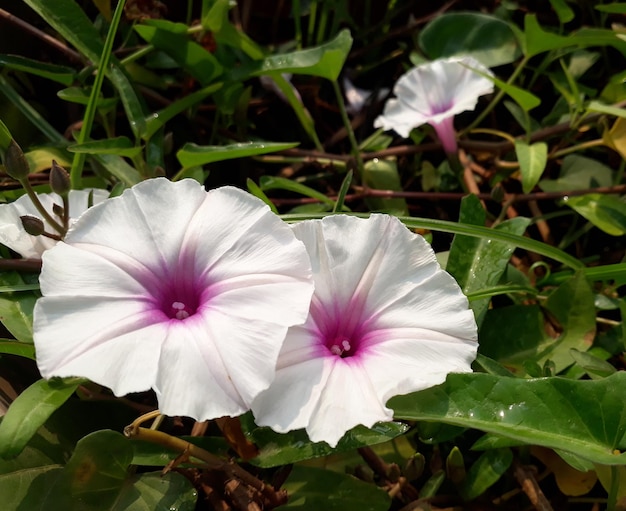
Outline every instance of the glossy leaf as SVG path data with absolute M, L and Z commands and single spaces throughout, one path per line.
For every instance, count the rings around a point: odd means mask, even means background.
M 309 197 L 317 199 L 333 207 L 336 202 L 322 193 L 312 188 L 292 180 L 280 177 L 266 176 L 262 176 L 260 180 L 260 186 L 263 191 L 275 189 L 287 190 Z
M 287 73 L 298 74 L 303 74 L 322 77 L 331 80 L 337 80 L 352 45 L 352 38 L 348 29 L 343 29 L 333 40 L 318 46 L 294 52 L 274 55 L 249 65 L 233 72 L 233 79 L 243 79 L 247 76 L 257 76 L 276 73 L 281 74 Z
M 419 45 L 429 58 L 434 59 L 459 55 L 471 55 L 487 67 L 493 67 L 514 62 L 521 54 L 518 42 L 514 32 L 508 24 L 500 19 L 490 15 L 466 12 L 448 13 L 435 17 L 419 34 Z
M 18 340 L 25 343 L 33 343 L 32 315 L 37 296 L 32 292 L 22 291 L 18 291 L 13 293 L 0 293 L 0 321 L 11 334 Z M 6 271 L 0 273 L 0 284 L 8 287 L 25 285 L 30 283 L 25 282 L 24 277 L 17 272 L 10 272 Z
M 196 508 L 197 492 L 187 478 L 178 473 L 170 472 L 164 475 L 159 472 L 151 472 L 137 475 L 126 481 L 124 487 L 112 506 L 105 509 L 112 511 L 126 511 L 130 510 L 137 511 L 192 511 Z
M 489 239 L 455 236 L 451 247 L 446 269 L 454 276 L 465 294 L 470 294 L 498 284 L 505 270 L 514 248 L 508 245 Z M 482 226 L 485 220 L 485 211 L 476 196 L 471 195 L 463 199 L 460 215 L 460 222 L 466 224 L 474 224 Z M 522 217 L 518 217 L 498 224 L 494 230 L 522 235 L 530 221 Z M 489 305 L 489 299 L 473 300 L 470 305 L 474 312 L 479 326 L 482 321 Z
M 311 442 L 304 430 L 298 430 L 283 434 L 279 434 L 268 428 L 255 428 L 250 433 L 251 438 L 260 450 L 258 456 L 249 462 L 260 467 L 273 467 L 328 455 L 334 453 L 348 451 L 361 447 L 383 443 L 393 439 L 406 432 L 409 428 L 405 424 L 397 422 L 385 422 L 376 424 L 370 429 L 359 426 L 347 432 L 334 449 L 324 442 Z
M 463 485 L 460 490 L 465 500 L 469 501 L 474 499 L 481 495 L 490 487 L 497 482 L 508 469 L 513 461 L 513 452 L 508 448 L 500 448 L 487 451 L 481 455 L 477 461 L 473 464 L 467 472 L 467 476 Z
M 136 32 L 146 41 L 169 55 L 184 69 L 204 86 L 208 85 L 216 78 L 222 74 L 223 68 L 214 55 L 192 40 L 187 32 L 187 26 L 181 23 L 175 23 L 165 20 L 145 20 L 143 24 L 135 25 Z
M 364 166 L 363 179 L 364 183 L 370 188 L 382 190 L 403 191 L 397 166 L 395 160 L 383 159 L 374 159 L 366 162 Z M 408 207 L 405 198 L 367 198 L 366 201 L 370 210 L 377 211 L 382 211 L 397 215 L 408 215 Z
M 326 511 L 388 511 L 390 503 L 390 498 L 386 492 L 372 484 L 366 483 L 348 475 L 321 469 L 295 465 L 283 487 L 289 493 L 289 501 L 281 508 L 286 509 L 295 509 L 299 511 L 318 511 L 322 509 Z
M 515 141 L 515 148 L 522 178 L 522 184 L 524 193 L 530 193 L 539 181 L 546 167 L 548 147 L 545 142 L 538 142 L 531 144 L 524 141 Z
M 67 86 L 73 82 L 75 73 L 73 69 L 68 67 L 42 62 L 19 56 L 9 55 L 0 55 L 0 65 L 4 66 L 7 68 L 22 71 L 52 80 Z
M 248 142 L 221 146 L 199 146 L 193 143 L 187 143 L 177 152 L 176 156 L 184 169 L 200 166 L 219 161 L 252 156 L 275 152 L 296 147 L 298 143 L 249 142 Z
M 0 457 L 6 458 L 18 455 L 37 431 L 46 421 L 54 411 L 58 409 L 74 392 L 84 380 L 76 378 L 65 378 L 67 379 L 38 380 L 19 395 L 9 408 L 0 425 Z
M 594 193 L 581 196 L 572 197 L 568 197 L 563 200 L 563 203 L 570 207 L 593 224 L 608 234 L 615 236 L 623 236 L 626 232 L 626 203 L 614 196 Z
M 142 150 L 142 146 L 136 146 L 125 136 L 104 139 L 103 140 L 93 141 L 72 145 L 67 148 L 70 152 L 76 153 L 95 154 L 112 154 L 120 156 L 131 157 L 137 156 Z
M 623 398 L 623 389 L 626 384 L 626 372 L 619 372 L 605 379 L 577 381 L 556 377 L 533 379 L 509 378 L 477 373 L 469 374 L 450 374 L 445 384 L 416 393 L 392 398 L 387 405 L 394 409 L 396 419 L 436 421 L 477 429 L 534 445 L 539 445 L 569 452 L 593 462 L 610 465 L 626 465 L 626 455 L 616 451 L 626 450 L 626 404 Z
M 33 360 L 35 360 L 35 350 L 34 345 L 12 340 L 0 340 L 0 354 L 8 354 L 15 355 Z

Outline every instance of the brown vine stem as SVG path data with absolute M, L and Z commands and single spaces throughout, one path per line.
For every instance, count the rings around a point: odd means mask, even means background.
M 70 59 L 77 62 L 83 63 L 84 61 L 81 55 L 61 42 L 7 11 L 3 9 L 0 9 L 0 17 L 22 29 L 29 34 L 38 38 L 65 55 Z
M 276 492 L 272 486 L 268 485 L 237 465 L 229 463 L 201 448 L 182 439 L 157 430 L 148 429 L 140 426 L 143 422 L 158 417 L 159 411 L 152 411 L 140 417 L 124 429 L 124 436 L 158 444 L 180 453 L 185 453 L 189 456 L 200 460 L 205 463 L 205 468 L 222 472 L 229 478 L 237 479 L 259 492 L 275 506 L 283 504 L 280 492 Z

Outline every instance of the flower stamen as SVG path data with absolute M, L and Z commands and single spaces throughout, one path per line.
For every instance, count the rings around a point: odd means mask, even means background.
M 189 317 L 194 312 L 188 308 L 183 302 L 178 301 L 174 301 L 171 305 L 172 312 L 171 317 L 179 320 L 183 320 Z

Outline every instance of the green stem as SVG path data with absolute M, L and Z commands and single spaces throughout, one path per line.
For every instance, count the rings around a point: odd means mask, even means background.
M 582 143 L 571 146 L 556 152 L 551 155 L 551 158 L 557 158 L 563 156 L 583 150 L 591 148 L 605 145 L 603 139 L 597 139 L 595 140 L 587 141 Z
M 343 123 L 348 135 L 352 150 L 352 153 L 355 159 L 359 173 L 362 179 L 364 172 L 364 163 L 359 148 L 345 105 L 342 93 L 337 80 L 332 80 L 331 82 L 335 93 L 337 104 L 339 108 Z
M 56 221 L 44 207 L 40 201 L 37 194 L 32 187 L 27 179 L 25 179 L 20 181 L 20 183 L 25 190 L 27 194 L 31 201 L 38 211 L 42 216 L 62 237 L 66 234 L 66 230 L 60 223 Z
M 301 14 L 301 5 L 300 0 L 293 0 L 292 5 L 292 15 L 294 19 L 294 23 L 296 46 L 297 50 L 302 50 L 302 37 Z
M 120 61 L 120 66 L 123 67 L 147 55 L 156 49 L 152 44 L 145 46 L 134 52 L 130 54 Z
M 460 136 L 473 129 L 481 123 L 487 115 L 491 112 L 504 96 L 506 93 L 501 88 L 489 104 L 467 128 L 462 131 L 459 135 Z M 512 85 L 528 62 L 530 57 L 525 56 L 520 62 L 515 70 L 506 82 L 508 85 Z
M 115 37 L 121 18 L 126 0 L 119 0 L 106 38 L 89 100 L 86 109 L 81 130 L 79 134 L 77 144 L 85 143 L 89 138 L 91 131 L 97 108 L 97 101 L 101 91 L 104 79 L 110 60 Z M 82 175 L 84 164 L 86 157 L 86 153 L 75 153 L 70 172 L 71 187 L 79 190 L 82 186 Z

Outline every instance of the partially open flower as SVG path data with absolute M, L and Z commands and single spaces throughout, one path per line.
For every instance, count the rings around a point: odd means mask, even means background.
M 474 109 L 480 96 L 493 92 L 493 81 L 471 70 L 475 69 L 486 75 L 493 76 L 493 73 L 474 58 L 466 56 L 440 59 L 415 67 L 400 77 L 394 87 L 395 98 L 387 101 L 382 115 L 375 120 L 374 126 L 396 131 L 400 136 L 407 138 L 412 129 L 427 123 L 433 127 L 446 153 L 455 153 L 457 149 L 456 135 L 454 130 L 453 119 L 456 114 Z
M 311 258 L 315 283 L 315 290 L 306 324 L 290 328 L 278 360 L 276 380 L 251 404 L 257 424 L 270 427 L 279 433 L 305 427 L 312 441 L 325 441 L 334 447 L 344 433 L 359 424 L 371 427 L 375 422 L 392 420 L 392 411 L 385 406 L 389 398 L 442 383 L 449 372 L 468 372 L 477 350 L 477 327 L 466 298 L 453 278 L 440 267 L 431 248 L 423 238 L 410 232 L 395 216 L 373 215 L 367 220 L 337 214 L 319 221 L 305 221 L 294 226 L 295 235 L 304 242 Z
M 173 183 L 163 178 L 150 179 L 87 211 L 67 234 L 66 239 L 44 254 L 40 280 L 42 295 L 34 310 L 34 334 L 38 366 L 43 376 L 83 376 L 112 389 L 116 395 L 155 389 L 162 414 L 190 416 L 200 420 L 244 413 L 251 402 L 274 379 L 276 359 L 288 328 L 306 320 L 312 289 L 310 264 L 305 248 L 289 228 L 262 201 L 239 189 L 226 187 L 207 192 L 193 179 Z
M 14 202 L 0 205 L 0 243 L 10 248 L 25 258 L 40 258 L 44 251 L 53 247 L 58 241 L 42 236 L 30 236 L 24 228 L 21 217 L 26 216 L 39 218 L 43 223 L 45 231 L 52 234 L 58 234 L 41 215 L 35 206 L 27 195 L 23 195 Z M 88 209 L 91 194 L 93 204 L 97 204 L 105 200 L 110 195 L 106 190 L 98 189 L 91 190 L 71 190 L 68 195 L 70 216 L 70 225 L 83 213 Z M 38 198 L 47 211 L 54 216 L 54 205 L 61 207 L 63 203 L 62 198 L 53 192 L 48 194 L 38 194 Z

